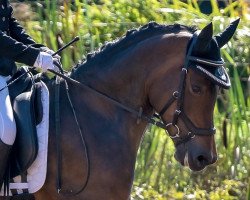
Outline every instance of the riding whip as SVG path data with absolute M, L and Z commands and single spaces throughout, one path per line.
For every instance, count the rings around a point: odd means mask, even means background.
M 63 51 L 63 50 L 75 42 L 79 41 L 79 36 L 76 36 L 75 38 L 65 45 L 52 54 L 52 57 Z M 7 87 L 11 85 L 21 78 L 21 77 L 30 72 L 30 70 L 29 70 L 14 80 L 12 81 L 4 87 L 2 88 L 0 88 L 0 92 L 7 88 Z M 62 69 L 61 65 L 56 64 L 56 65 L 63 74 L 63 69 Z M 54 70 L 50 70 L 51 69 L 47 70 L 53 73 L 56 74 Z M 34 67 L 30 68 L 33 69 L 33 68 Z

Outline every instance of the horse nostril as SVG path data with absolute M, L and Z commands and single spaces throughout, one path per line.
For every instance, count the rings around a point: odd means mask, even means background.
M 197 164 L 200 166 L 205 166 L 209 164 L 209 162 L 207 158 L 203 155 L 199 155 L 196 160 L 197 160 Z

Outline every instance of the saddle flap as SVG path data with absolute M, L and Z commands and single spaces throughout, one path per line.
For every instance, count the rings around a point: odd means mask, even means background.
M 13 177 L 18 175 L 28 169 L 35 159 L 37 155 L 38 150 L 38 146 L 36 129 L 35 110 L 34 102 L 36 94 L 36 86 L 33 84 L 29 90 L 18 95 L 16 97 L 13 101 L 13 105 L 14 115 L 16 123 L 17 129 L 17 134 L 16 139 L 14 144 L 11 158 L 12 162 L 11 171 L 11 176 Z

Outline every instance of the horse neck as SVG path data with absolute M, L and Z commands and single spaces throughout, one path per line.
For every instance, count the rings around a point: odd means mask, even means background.
M 86 84 L 109 97 L 116 100 L 126 106 L 139 111 L 139 107 L 143 107 L 144 113 L 147 114 L 152 114 L 152 109 L 146 97 L 144 85 L 145 83 L 145 72 L 144 67 L 133 63 L 135 59 L 130 53 L 126 56 L 124 56 L 113 62 L 112 66 L 102 67 L 104 66 L 94 66 L 80 74 L 74 77 L 79 81 Z M 136 123 L 137 119 L 131 114 L 121 108 L 91 92 L 89 92 L 81 97 L 86 100 L 88 105 L 93 108 L 91 115 L 97 113 L 99 114 L 104 122 L 115 129 L 108 131 L 110 135 L 126 137 L 127 139 L 127 151 L 133 152 L 133 159 L 135 162 L 136 153 L 141 140 L 142 135 L 148 123 L 142 122 L 139 124 Z M 83 92 L 76 88 L 72 88 L 77 91 L 71 91 L 72 97 L 74 94 L 79 94 Z M 100 129 L 102 133 L 104 128 L 100 128 Z M 117 145 L 113 143 L 112 146 Z
M 133 55 L 135 50 L 133 50 L 129 53 L 125 52 L 126 56 L 122 56 L 122 57 L 115 60 L 108 66 L 94 66 L 87 70 L 78 70 L 81 72 L 77 76 L 79 81 L 88 85 L 98 91 L 117 101 L 134 109 L 138 109 L 142 106 L 145 106 L 145 110 L 150 110 L 145 91 L 145 79 L 146 75 L 145 66 L 135 60 L 140 58 L 135 58 Z M 72 76 L 75 77 L 75 75 Z
M 169 34 L 156 36 L 141 42 L 135 46 L 130 48 L 123 52 L 119 53 L 120 56 L 116 56 L 110 65 L 105 67 L 96 65 L 93 66 L 89 69 L 80 71 L 81 73 L 77 74 L 78 80 L 89 85 L 96 90 L 101 92 L 125 105 L 138 111 L 142 106 L 144 114 L 149 115 L 153 113 L 153 108 L 150 101 L 150 90 L 155 84 L 151 82 L 159 82 L 157 78 L 159 74 L 167 74 L 167 76 L 162 78 L 173 82 L 168 84 L 174 87 L 179 85 L 173 81 L 173 78 L 179 78 L 179 67 L 183 64 L 187 42 L 191 35 L 184 32 L 185 33 L 173 34 Z M 130 114 L 128 115 L 122 115 L 123 122 L 126 123 L 128 128 L 123 130 L 125 134 L 129 133 L 133 139 L 134 135 L 139 136 L 137 140 L 141 137 L 146 126 L 145 122 L 141 123 L 143 126 L 139 126 L 135 123 L 137 119 Z M 117 108 L 115 112 L 108 110 L 110 106 L 105 107 L 108 109 L 100 108 L 98 109 L 103 111 L 103 113 L 112 113 L 111 115 L 116 116 L 118 110 L 122 108 Z M 98 102 L 96 106 L 101 105 L 103 102 Z M 110 107 L 116 107 L 114 104 Z M 140 142 L 136 142 L 137 145 Z
M 90 91 L 85 90 L 79 87 L 69 84 L 70 93 L 79 121 L 80 126 L 84 128 L 84 135 L 90 151 L 89 157 L 93 163 L 91 171 L 94 175 L 98 166 L 108 170 L 108 174 L 113 174 L 115 180 L 118 176 L 123 186 L 126 184 L 128 196 L 132 183 L 137 151 L 143 134 L 147 125 L 145 121 L 137 121 L 138 119 L 130 113 L 115 105 L 111 102 L 102 98 Z M 160 45 L 162 40 L 156 39 L 157 43 L 152 40 L 143 42 L 112 63 L 112 66 L 102 69 L 98 66 L 94 66 L 90 69 L 81 74 L 71 76 L 84 83 L 129 107 L 139 111 L 139 107 L 143 107 L 144 114 L 148 115 L 152 114 L 153 109 L 149 100 L 149 94 L 152 81 L 155 81 L 159 70 L 169 57 L 169 49 L 164 49 L 166 45 Z M 71 136 L 76 128 L 76 124 L 73 119 L 67 98 L 65 96 L 65 90 L 61 90 L 60 104 L 62 105 L 61 112 L 62 123 L 61 124 L 62 138 L 76 138 Z M 55 128 L 53 109 L 54 109 L 54 86 L 49 85 L 51 96 L 51 106 L 52 110 L 51 114 L 50 127 L 52 133 Z M 161 51 L 165 52 L 162 59 L 157 54 Z M 172 69 L 176 64 L 171 63 L 167 68 Z M 103 177 L 104 183 L 111 178 L 108 176 L 106 181 Z M 67 147 L 72 145 L 61 144 Z M 154 54 L 150 53 L 153 48 Z M 75 154 L 81 153 L 76 150 Z M 66 117 L 68 121 L 62 120 Z M 100 164 L 94 164 L 96 162 Z

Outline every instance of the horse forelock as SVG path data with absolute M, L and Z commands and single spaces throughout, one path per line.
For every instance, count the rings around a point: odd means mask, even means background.
M 85 59 L 81 61 L 74 67 L 72 72 L 79 68 L 83 68 L 86 69 L 94 65 L 96 66 L 99 65 L 100 67 L 104 67 L 111 63 L 114 56 L 122 51 L 124 51 L 129 48 L 144 40 L 157 35 L 172 33 L 177 33 L 182 31 L 186 31 L 190 33 L 194 33 L 196 30 L 196 28 L 178 24 L 168 25 L 163 24 L 159 24 L 155 22 L 149 22 L 149 23 L 136 29 L 132 29 L 127 31 L 125 35 L 113 41 L 106 43 L 97 50 L 93 52 L 88 54 Z M 98 63 L 101 62 L 101 64 Z

